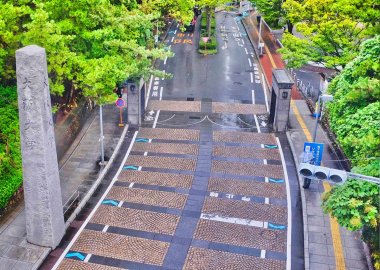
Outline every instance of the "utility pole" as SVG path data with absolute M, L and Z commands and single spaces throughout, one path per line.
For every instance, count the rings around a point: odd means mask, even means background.
M 319 95 L 318 102 L 318 111 L 316 113 L 315 127 L 313 135 L 313 142 L 315 142 L 317 133 L 318 124 L 319 116 L 321 112 L 321 108 L 322 106 L 321 102 L 328 102 L 333 100 L 333 96 L 331 95 Z

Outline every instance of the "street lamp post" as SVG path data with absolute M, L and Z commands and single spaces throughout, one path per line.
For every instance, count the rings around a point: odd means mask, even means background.
M 259 23 L 259 31 L 258 44 L 258 48 L 261 56 L 263 54 L 262 49 L 261 37 L 262 29 L 262 21 L 263 19 L 261 15 Z
M 318 124 L 319 116 L 321 112 L 321 108 L 322 106 L 321 102 L 329 102 L 333 100 L 333 96 L 331 95 L 319 95 L 318 102 L 318 112 L 316 114 L 315 127 L 313 137 L 313 142 L 315 142 L 317 133 Z
M 260 45 L 261 38 L 262 24 L 262 16 L 259 23 L 259 35 L 258 44 L 258 48 Z

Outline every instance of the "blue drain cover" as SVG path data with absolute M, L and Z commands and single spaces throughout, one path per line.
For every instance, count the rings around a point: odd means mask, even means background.
M 138 168 L 139 167 L 130 165 L 129 166 L 125 166 L 124 165 L 123 170 L 138 170 Z
M 76 258 L 82 261 L 84 260 L 86 256 L 83 254 L 79 252 L 70 252 L 66 254 L 65 257 L 66 258 Z
M 279 225 L 271 223 L 268 223 L 268 228 L 272 229 L 281 230 L 285 230 L 286 228 L 286 226 L 284 225 Z

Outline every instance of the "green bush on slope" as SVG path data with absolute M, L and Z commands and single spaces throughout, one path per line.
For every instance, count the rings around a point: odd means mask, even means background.
M 0 87 L 0 114 L 1 118 L 0 123 L 0 209 L 4 208 L 12 196 L 19 188 L 22 182 L 22 166 L 20 145 L 19 126 L 18 121 L 17 92 L 15 87 Z

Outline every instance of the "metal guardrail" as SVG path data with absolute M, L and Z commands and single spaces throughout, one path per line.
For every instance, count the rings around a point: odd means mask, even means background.
M 380 185 L 380 178 L 373 177 L 359 174 L 353 173 L 351 172 L 347 172 L 347 176 L 354 179 L 361 180 L 373 183 Z

